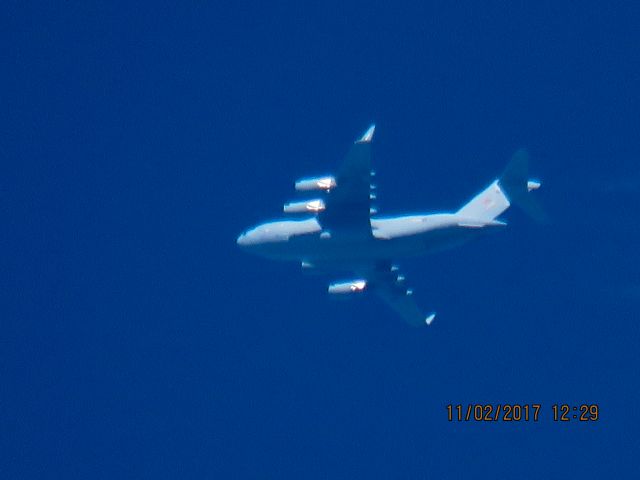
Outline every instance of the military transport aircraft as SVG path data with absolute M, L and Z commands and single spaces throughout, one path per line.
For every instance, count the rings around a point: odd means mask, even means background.
M 236 243 L 245 250 L 270 259 L 300 262 L 303 271 L 325 273 L 337 271 L 350 272 L 355 278 L 329 284 L 328 293 L 337 296 L 359 295 L 367 291 L 374 291 L 410 325 L 430 325 L 435 317 L 435 312 L 426 314 L 417 306 L 411 289 L 406 287 L 405 279 L 393 262 L 397 259 L 421 255 L 457 246 L 484 232 L 501 228 L 507 224 L 497 218 L 514 202 L 536 219 L 544 220 L 544 213 L 528 192 L 540 188 L 540 182 L 527 179 L 528 157 L 525 150 L 517 151 L 501 176 L 454 213 L 418 214 L 380 217 L 370 203 L 376 198 L 372 177 L 376 174 L 371 169 L 371 147 L 375 126 L 373 125 L 352 146 L 336 175 L 301 179 L 295 182 L 295 189 L 302 192 L 317 191 L 319 198 L 288 203 L 283 206 L 286 214 L 306 214 L 304 218 L 263 223 L 242 233 Z

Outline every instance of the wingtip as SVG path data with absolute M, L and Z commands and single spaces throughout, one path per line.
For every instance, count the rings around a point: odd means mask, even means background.
M 432 313 L 428 316 L 426 317 L 425 321 L 426 325 L 431 325 L 436 316 L 436 312 Z
M 356 143 L 370 143 L 372 140 L 375 130 L 375 124 L 372 124 L 359 140 L 356 141 Z

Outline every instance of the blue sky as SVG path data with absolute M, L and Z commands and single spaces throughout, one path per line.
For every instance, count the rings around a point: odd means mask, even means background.
M 640 313 L 638 198 L 640 187 L 638 10 L 629 3 L 522 2 L 491 4 L 336 2 L 221 5 L 215 2 L 126 4 L 83 2 L 58 5 L 11 2 L 4 6 L 3 121 L 0 203 L 5 227 L 2 243 L 2 395 L 0 467 L 5 478 L 192 478 L 377 477 L 390 478 L 601 477 L 606 474 L 637 477 Z M 298 265 L 272 263 L 246 255 L 235 246 L 236 235 L 251 224 L 277 217 L 300 175 L 329 172 L 339 164 L 349 145 L 372 121 L 377 124 L 374 152 L 380 212 L 455 210 L 500 173 L 512 152 L 523 145 L 531 151 L 533 173 L 544 181 L 539 195 L 554 222 L 539 227 L 514 209 L 506 213 L 509 229 L 462 248 L 402 264 L 423 304 L 440 312 L 431 329 L 410 330 L 376 301 L 328 302 L 325 278 L 302 277 Z M 542 403 L 538 423 L 451 423 L 445 418 L 448 403 Z M 552 403 L 599 403 L 602 418 L 595 423 L 552 422 Z

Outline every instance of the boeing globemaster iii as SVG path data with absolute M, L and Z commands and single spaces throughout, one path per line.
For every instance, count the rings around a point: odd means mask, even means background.
M 535 219 L 544 220 L 544 213 L 530 193 L 540 187 L 540 182 L 528 179 L 528 155 L 524 149 L 515 153 L 502 175 L 455 212 L 390 216 L 378 216 L 372 202 L 376 197 L 376 186 L 372 183 L 375 173 L 371 169 L 371 146 L 375 129 L 373 124 L 351 147 L 337 174 L 301 179 L 295 182 L 295 190 L 303 192 L 317 192 L 314 198 L 287 203 L 283 209 L 285 213 L 299 218 L 262 223 L 242 233 L 237 239 L 237 244 L 244 250 L 270 259 L 299 262 L 303 271 L 320 273 L 341 272 L 350 274 L 352 278 L 334 282 L 328 286 L 328 293 L 333 296 L 345 297 L 361 295 L 368 291 L 374 292 L 407 322 L 413 326 L 430 325 L 436 316 L 435 312 L 426 313 L 417 305 L 412 289 L 406 286 L 406 281 L 395 262 L 399 259 L 419 256 L 459 246 L 485 232 L 504 228 L 507 224 L 498 218 L 512 204 L 516 204 Z

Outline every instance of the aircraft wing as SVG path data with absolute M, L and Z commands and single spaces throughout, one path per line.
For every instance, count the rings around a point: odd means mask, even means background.
M 435 313 L 431 313 L 427 315 L 420 309 L 416 302 L 411 289 L 406 287 L 405 277 L 399 273 L 398 267 L 393 266 L 388 262 L 381 262 L 375 266 L 375 268 L 364 274 L 368 281 L 368 285 L 379 297 L 408 323 L 413 326 L 417 326 L 430 325 L 435 317 Z
M 325 208 L 319 215 L 319 220 L 323 228 L 329 231 L 333 235 L 372 236 L 370 223 L 371 207 L 371 143 L 375 128 L 373 124 L 363 136 L 353 144 L 336 175 L 336 186 L 327 193 L 325 201 Z

